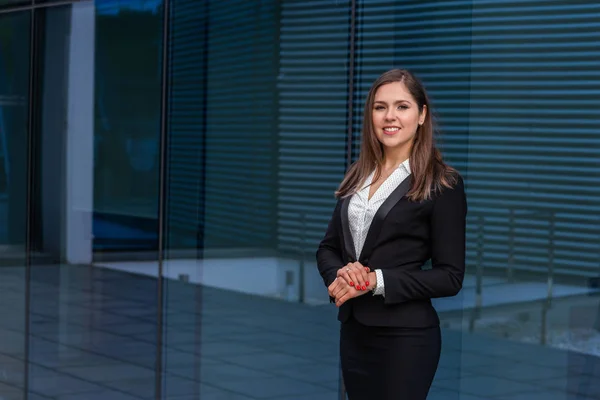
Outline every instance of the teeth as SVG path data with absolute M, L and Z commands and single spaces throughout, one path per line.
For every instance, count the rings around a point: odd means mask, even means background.
M 384 128 L 385 131 L 397 131 L 400 129 L 398 128 Z

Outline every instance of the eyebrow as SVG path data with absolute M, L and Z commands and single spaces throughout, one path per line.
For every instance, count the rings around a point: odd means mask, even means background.
M 408 100 L 398 100 L 393 103 L 394 104 L 406 103 L 413 104 Z M 374 101 L 374 103 L 378 103 L 387 104 L 385 101 Z

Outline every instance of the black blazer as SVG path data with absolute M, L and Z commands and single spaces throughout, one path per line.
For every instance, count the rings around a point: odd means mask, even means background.
M 348 222 L 348 207 L 350 196 L 338 201 L 324 237 L 319 246 L 316 254 L 318 269 L 327 287 L 334 281 L 338 269 L 357 260 L 374 270 L 381 268 L 385 286 L 385 296 L 373 296 L 370 292 L 348 301 L 339 308 L 338 319 L 344 323 L 352 314 L 358 322 L 370 326 L 411 327 L 430 327 L 439 325 L 439 319 L 430 299 L 456 295 L 462 287 L 465 268 L 465 236 L 467 205 L 462 177 L 458 176 L 457 185 L 433 195 L 430 200 L 419 202 L 408 201 L 406 194 L 412 182 L 409 175 L 384 202 L 375 215 L 367 235 L 361 254 L 356 257 Z M 431 259 L 431 270 L 422 268 Z

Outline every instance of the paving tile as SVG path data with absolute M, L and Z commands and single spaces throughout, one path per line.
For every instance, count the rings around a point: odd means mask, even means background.
M 217 364 L 202 366 L 198 368 L 188 367 L 178 367 L 167 370 L 166 373 L 211 384 L 216 382 L 220 382 L 224 380 L 254 378 L 268 378 L 274 376 L 267 372 L 235 365 L 220 363 L 222 364 Z
M 317 394 L 326 391 L 324 387 L 298 381 L 293 379 L 277 377 L 278 378 L 244 379 L 227 381 L 223 381 L 214 385 L 228 390 L 251 397 L 260 399 L 269 398 L 275 398 L 280 399 L 287 396 L 304 396 L 311 399 L 313 394 Z
M 227 339 L 241 342 L 245 342 L 255 346 L 267 346 L 279 344 L 284 344 L 294 340 L 298 340 L 298 336 L 275 332 L 265 330 L 264 332 L 259 332 L 250 334 L 244 333 L 238 334 L 234 334 L 227 336 Z
M 0 382 L 6 383 L 10 385 L 15 386 L 18 388 L 22 388 L 24 384 L 25 366 L 25 362 L 21 360 L 8 356 L 0 354 Z
M 59 396 L 56 400 L 140 400 L 140 398 L 125 394 L 120 392 L 109 390 L 101 390 L 103 391 L 92 392 L 88 392 L 73 394 Z
M 197 395 L 173 396 L 168 396 L 164 399 L 169 400 L 197 400 L 201 399 L 212 400 L 253 400 L 256 398 L 243 395 L 209 387 L 203 387 Z
M 460 356 L 460 358 L 452 356 L 452 357 L 441 356 L 439 364 L 440 367 L 449 368 L 461 368 L 472 367 L 477 368 L 485 366 L 497 364 L 500 360 L 490 357 L 482 355 L 466 353 Z M 509 366 L 509 361 L 504 364 Z
M 479 396 L 487 396 L 489 397 L 505 395 L 516 393 L 522 393 L 539 391 L 540 387 L 535 385 L 527 384 L 500 378 L 485 376 L 469 376 L 460 380 L 458 386 L 454 380 L 438 380 L 434 382 L 435 387 L 441 389 L 457 390 L 459 389 L 461 393 Z
M 330 390 L 331 391 L 325 391 L 313 394 L 308 397 L 306 395 L 294 396 L 286 396 L 276 398 L 279 400 L 304 400 L 308 399 L 313 400 L 337 400 L 339 397 L 339 392 Z
M 84 392 L 93 392 L 100 391 L 104 388 L 98 385 L 76 378 L 55 372 L 49 376 L 41 377 L 32 376 L 29 381 L 29 388 L 33 391 L 45 394 L 52 397 L 68 394 L 72 394 Z
M 457 391 L 445 390 L 441 390 L 434 387 L 432 387 L 427 397 L 427 400 L 461 400 L 460 393 Z
M 569 394 L 562 391 L 542 391 L 534 393 L 528 393 L 516 394 L 505 396 L 495 397 L 494 400 L 594 400 L 598 398 L 583 397 L 573 394 Z
M 567 368 L 570 374 L 577 375 L 589 375 L 594 376 L 600 379 L 600 357 L 589 357 L 582 362 L 574 364 L 569 364 Z
M 101 382 L 121 380 L 134 379 L 154 378 L 155 374 L 155 370 L 127 364 L 123 363 L 114 363 L 110 365 L 94 366 L 83 366 L 67 368 L 63 368 L 58 371 L 87 380 L 93 382 Z
M 116 308 L 114 307 L 106 311 L 111 314 L 132 317 L 145 317 L 156 320 L 157 316 L 156 305 L 152 305 L 154 306 L 142 307 L 144 306 L 126 307 Z
M 563 377 L 552 379 L 539 380 L 534 382 L 535 384 L 545 388 L 564 393 L 568 393 L 592 397 L 600 398 L 600 379 L 590 375 L 573 375 L 571 376 Z
M 329 344 L 305 340 L 291 340 L 285 343 L 273 344 L 264 346 L 264 350 L 271 352 L 281 353 L 294 355 L 306 358 L 319 360 L 326 359 L 339 359 L 339 355 L 338 346 L 333 346 Z
M 254 368 L 261 370 L 277 370 L 285 367 L 311 364 L 311 361 L 300 357 L 290 355 L 273 353 L 258 353 L 258 354 L 235 356 L 218 357 L 218 359 L 222 360 L 228 363 Z
M 106 324 L 102 326 L 103 330 L 116 334 L 128 336 L 140 335 L 151 334 L 155 334 L 157 329 L 156 324 L 140 322 L 135 323 L 112 325 Z
M 308 365 L 302 365 L 288 366 L 274 371 L 277 375 L 288 376 L 286 377 L 297 379 L 305 382 L 325 385 L 329 387 L 337 388 L 339 384 L 340 371 L 338 366 L 319 366 L 317 369 L 313 363 Z
M 51 400 L 51 398 L 35 393 L 29 392 L 28 395 L 28 400 Z M 19 400 L 22 400 L 22 398 L 19 398 Z
M 136 379 L 112 381 L 103 382 L 103 384 L 117 390 L 136 396 L 146 398 L 154 396 L 155 381 L 154 377 L 146 379 Z M 165 396 L 177 396 L 194 395 L 200 391 L 204 385 L 196 381 L 171 375 L 167 375 L 163 382 L 163 392 Z
M 440 380 L 447 379 L 458 380 L 464 377 L 471 376 L 475 375 L 475 373 L 467 370 L 461 366 L 453 368 L 442 367 L 440 366 L 437 370 L 435 376 L 435 380 Z
M 114 358 L 98 355 L 90 352 L 74 349 L 69 350 L 41 353 L 34 353 L 30 355 L 30 360 L 34 363 L 47 367 L 53 368 L 57 368 L 83 366 L 88 366 L 109 365 L 119 361 Z
M 493 376 L 506 379 L 524 382 L 530 382 L 543 379 L 553 379 L 563 377 L 567 374 L 565 371 L 560 369 L 535 365 L 520 363 L 514 363 L 509 365 L 503 364 L 488 365 L 483 367 L 464 367 L 464 369 L 473 373 L 477 373 L 488 376 Z
M 22 400 L 24 396 L 23 397 L 24 392 L 22 388 L 17 388 L 13 386 L 2 383 L 0 383 L 0 399 L 5 400 L 3 399 L 10 400 Z
M 11 355 L 17 357 L 22 358 L 24 354 L 25 350 L 25 336 L 22 332 L 17 332 L 4 329 L 0 329 L 0 353 L 7 355 Z
M 166 348 L 162 353 L 162 360 L 165 370 L 181 366 L 193 366 L 204 363 L 211 363 L 210 358 L 208 357 L 198 355 L 191 353 L 169 348 Z M 129 362 L 133 364 L 143 366 L 149 368 L 154 368 L 156 361 L 157 355 L 154 351 L 150 353 L 142 353 L 126 356 L 128 357 L 123 357 L 123 361 Z M 216 362 L 221 362 L 217 360 Z
M 189 353 L 194 352 L 201 355 L 211 357 L 217 357 L 233 355 L 241 355 L 265 352 L 265 349 L 238 342 L 214 342 L 209 345 L 196 344 L 178 345 L 171 345 L 170 348 L 171 348 Z

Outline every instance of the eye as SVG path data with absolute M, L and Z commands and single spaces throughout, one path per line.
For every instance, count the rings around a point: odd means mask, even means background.
M 382 110 L 385 108 L 382 106 L 375 106 L 375 108 L 373 109 L 378 110 Z
M 400 110 L 404 110 L 409 108 L 408 106 L 404 105 L 399 105 L 398 108 Z

